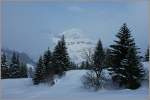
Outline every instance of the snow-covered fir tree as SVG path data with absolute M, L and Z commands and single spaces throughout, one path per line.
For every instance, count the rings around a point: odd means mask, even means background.
M 119 39 L 117 40 L 116 40 L 114 45 L 111 45 L 111 60 L 112 58 L 111 64 L 111 68 L 114 73 L 113 74 L 113 81 L 116 83 L 118 83 L 119 87 L 132 88 L 138 88 L 139 85 L 140 87 L 140 80 L 143 74 L 142 66 L 140 62 L 140 58 L 138 54 L 138 49 L 135 44 L 134 39 L 135 38 L 132 38 L 130 31 L 128 28 L 126 23 L 124 23 L 120 29 L 117 35 L 115 36 Z
M 40 57 L 37 64 L 34 77 L 33 78 L 33 84 L 36 85 L 42 82 L 44 82 L 45 77 L 46 73 L 46 68 L 44 64 L 43 58 L 41 55 Z
M 26 78 L 27 76 L 27 68 L 26 64 L 20 61 L 19 54 L 18 54 L 15 52 L 13 52 L 13 53 L 10 66 L 9 69 L 9 77 L 12 78 Z
M 104 67 L 104 62 L 105 56 L 103 48 L 101 41 L 100 39 L 97 43 L 96 47 L 95 48 L 94 54 L 93 55 L 93 59 L 92 63 L 93 62 L 91 70 L 88 72 L 87 73 L 83 78 L 83 83 L 85 87 L 92 88 L 95 90 L 98 90 L 103 87 L 103 81 L 104 81 L 102 77 L 102 74 L 101 74 L 103 67 L 104 69 L 103 65 Z
M 144 71 L 141 63 L 140 62 L 140 56 L 137 55 L 138 53 L 135 47 L 130 47 L 132 48 L 129 48 L 127 53 L 126 58 L 124 58 L 121 62 L 121 66 L 123 66 L 124 70 L 122 70 L 123 75 L 125 79 L 124 79 L 123 83 L 126 84 L 126 87 L 131 89 L 135 89 L 139 87 L 140 86 L 140 82 L 144 74 Z
M 69 55 L 67 51 L 65 40 L 64 36 L 64 34 L 59 42 L 58 40 L 58 43 L 55 47 L 53 53 L 53 66 L 55 67 L 56 73 L 57 74 L 61 74 L 65 71 L 71 68 L 69 68 L 70 66 L 70 60 Z
M 104 65 L 105 68 L 109 68 L 110 65 L 111 67 L 111 51 L 108 47 L 105 52 L 105 56 Z
M 1 77 L 2 79 L 9 78 L 9 67 L 6 55 L 5 54 L 4 52 L 1 57 Z
M 20 78 L 21 77 L 20 70 L 20 66 L 19 55 L 15 52 L 13 52 L 13 53 L 10 66 L 10 78 Z
M 43 60 L 46 68 L 46 73 L 47 77 L 49 73 L 50 75 L 50 68 L 52 70 L 51 66 L 52 68 L 52 54 L 49 48 L 48 48 L 47 52 L 46 50 L 43 56 Z
M 95 46 L 95 50 L 93 56 L 93 70 L 95 71 L 98 78 L 100 77 L 100 74 L 103 68 L 103 64 L 104 62 L 105 56 L 103 48 L 101 41 L 100 39 L 97 43 L 96 48 Z

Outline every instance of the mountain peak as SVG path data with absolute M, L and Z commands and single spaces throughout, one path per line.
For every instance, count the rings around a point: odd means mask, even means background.
M 84 34 L 82 30 L 74 28 L 67 30 L 59 34 L 59 36 L 60 36 L 64 35 L 66 39 L 67 38 L 68 40 L 68 38 L 71 39 L 77 39 L 85 37 L 84 36 Z
M 85 52 L 88 52 L 86 51 L 93 48 L 95 43 L 90 39 L 86 37 L 86 33 L 85 35 L 84 32 L 82 30 L 73 28 L 74 29 L 70 29 L 59 34 L 59 35 L 52 38 L 54 44 L 57 44 L 58 40 L 60 40 L 61 36 L 64 35 L 65 37 L 65 39 L 67 47 L 68 52 L 70 56 L 71 60 L 78 64 L 85 60 L 83 56 L 84 56 Z

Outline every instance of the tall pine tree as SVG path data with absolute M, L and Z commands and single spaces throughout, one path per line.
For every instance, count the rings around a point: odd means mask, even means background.
M 117 35 L 115 36 L 119 39 L 118 40 L 114 42 L 116 43 L 113 45 L 111 45 L 111 59 L 112 57 L 111 66 L 113 73 L 114 71 L 113 77 L 113 81 L 119 84 L 120 87 L 131 88 L 138 88 L 139 84 L 140 85 L 139 81 L 141 78 L 143 74 L 142 65 L 141 67 L 140 58 L 138 55 L 138 53 L 137 49 L 138 49 L 135 44 L 134 39 L 135 38 L 132 38 L 130 31 L 127 26 L 128 25 L 124 23 L 120 29 Z M 135 84 L 132 84 L 133 83 Z
M 46 73 L 46 68 L 44 64 L 44 62 L 42 57 L 41 55 L 37 64 L 36 71 L 35 69 L 35 74 L 33 80 L 33 84 L 36 85 L 42 82 L 44 82 L 45 77 Z
M 13 52 L 13 53 L 10 66 L 10 78 L 20 78 L 21 77 L 20 72 L 20 66 L 19 55 L 15 52 Z
M 57 74 L 61 74 L 65 71 L 71 68 L 69 68 L 70 66 L 70 61 L 66 46 L 64 35 L 63 35 L 60 41 L 58 41 L 58 43 L 55 47 L 53 54 L 53 66 L 55 67 L 56 73 Z
M 46 75 L 49 76 L 47 75 L 51 74 L 51 72 L 50 74 L 51 70 L 53 70 L 52 67 L 52 55 L 50 50 L 49 47 L 47 51 L 45 51 L 43 58 L 44 63 L 46 68 Z
M 103 48 L 101 41 L 100 39 L 97 43 L 97 45 L 96 45 L 94 53 L 92 59 L 93 61 L 91 62 L 93 62 L 91 66 L 93 67 L 91 68 L 89 67 L 89 69 L 92 69 L 88 72 L 87 73 L 83 78 L 83 84 L 85 87 L 92 88 L 96 91 L 103 87 L 104 78 L 102 77 L 102 73 L 101 73 L 104 67 L 102 66 L 104 66 L 104 62 L 105 56 Z M 87 66 L 86 63 L 85 65 Z M 87 65 L 89 66 L 89 64 Z
M 93 57 L 93 63 L 94 71 L 95 71 L 98 78 L 100 77 L 100 74 L 103 68 L 103 65 L 105 56 L 103 48 L 101 41 L 102 40 L 99 40 L 95 49 Z
M 108 67 L 111 66 L 111 50 L 109 48 L 107 49 L 106 50 L 104 63 L 104 67 L 106 68 L 110 68 Z
M 2 79 L 9 78 L 9 68 L 7 59 L 5 53 L 3 53 L 1 57 L 1 77 Z

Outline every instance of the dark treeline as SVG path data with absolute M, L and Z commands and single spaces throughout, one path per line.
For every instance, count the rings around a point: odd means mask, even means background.
M 26 64 L 20 61 L 19 56 L 16 52 L 13 52 L 12 59 L 11 57 L 11 62 L 8 63 L 8 60 L 6 55 L 5 54 L 5 53 L 2 54 L 1 59 L 1 77 L 2 79 L 11 78 L 27 78 L 27 68 Z

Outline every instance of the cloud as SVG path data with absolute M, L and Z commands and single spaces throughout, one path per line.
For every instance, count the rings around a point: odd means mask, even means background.
M 70 11 L 76 12 L 80 12 L 84 11 L 84 9 L 78 6 L 70 6 L 66 8 Z

